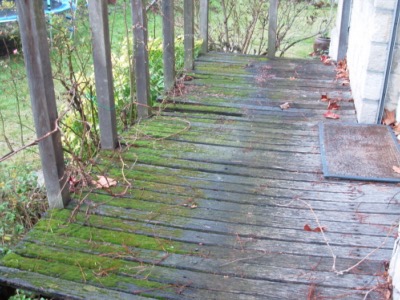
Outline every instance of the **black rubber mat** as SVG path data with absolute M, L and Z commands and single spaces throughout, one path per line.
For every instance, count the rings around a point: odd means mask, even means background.
M 400 167 L 400 147 L 395 135 L 390 127 L 382 125 L 370 125 L 348 124 L 328 122 L 319 124 L 320 136 L 320 141 L 323 169 L 324 177 L 338 178 L 371 181 L 396 182 L 400 182 L 400 175 L 394 171 L 393 167 Z

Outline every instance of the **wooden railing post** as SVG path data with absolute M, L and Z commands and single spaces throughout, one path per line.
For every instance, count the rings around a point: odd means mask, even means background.
M 184 49 L 185 47 L 184 56 L 184 69 L 189 71 L 194 69 L 194 4 L 193 0 L 184 0 Z
M 201 53 L 204 54 L 208 52 L 208 37 L 209 17 L 209 0 L 200 0 L 200 12 L 199 10 L 200 16 L 200 35 L 203 41 L 203 43 L 201 49 Z
M 98 106 L 101 144 L 102 149 L 113 149 L 117 146 L 118 140 L 116 126 L 116 117 L 114 96 L 112 67 L 108 17 L 108 0 L 88 0 L 89 8 L 89 16 L 92 34 L 93 54 L 97 100 Z
M 132 18 L 134 38 L 134 52 L 135 74 L 136 85 L 137 103 L 137 112 L 139 118 L 146 118 L 151 114 L 150 89 L 149 62 L 147 44 L 148 40 L 147 21 L 145 7 L 142 0 L 131 0 Z
M 164 72 L 164 87 L 166 92 L 170 91 L 174 87 L 175 81 L 175 49 L 174 18 L 174 0 L 163 0 L 162 3 L 163 29 L 163 50 Z
M 50 208 L 62 208 L 66 206 L 70 199 L 68 179 L 65 173 L 65 167 L 60 132 L 56 129 L 58 125 L 58 116 L 55 98 L 54 86 L 50 61 L 45 18 L 43 8 L 43 1 L 20 0 L 16 1 L 18 13 L 18 17 L 22 43 L 26 69 L 28 78 L 33 115 L 37 136 L 39 140 L 39 148 L 47 195 Z
M 337 61 L 342 60 L 347 57 L 346 56 L 348 48 L 349 29 L 350 17 L 351 7 L 352 1 L 348 0 L 346 1 L 340 0 L 342 1 L 339 1 L 338 9 L 338 13 L 340 17 L 339 38 L 338 48 L 337 52 L 338 54 L 336 58 Z
M 269 58 L 273 58 L 275 57 L 277 36 L 276 38 L 277 31 L 278 11 L 278 6 L 279 0 L 270 0 L 269 13 L 269 21 L 268 42 L 268 56 Z

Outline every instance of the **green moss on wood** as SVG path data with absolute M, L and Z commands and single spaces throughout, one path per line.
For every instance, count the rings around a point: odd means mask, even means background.
M 209 63 L 199 63 L 197 64 L 196 65 L 196 71 L 199 71 L 206 72 L 212 75 L 213 74 L 227 74 L 246 75 L 250 73 L 245 69 L 246 64 L 224 64 L 218 63 L 218 65 Z M 199 76 L 200 74 L 195 73 L 197 74 L 194 76 Z
M 123 267 L 123 264 L 117 260 L 100 258 L 101 257 L 73 252 L 68 252 L 58 249 L 36 249 L 33 247 L 28 246 L 23 250 L 18 250 L 22 254 L 14 253 L 10 253 L 2 260 L 2 264 L 7 267 L 19 269 L 38 273 L 44 275 L 71 281 L 87 283 L 103 287 L 128 289 L 131 284 L 143 289 L 164 288 L 165 285 L 147 280 L 124 276 L 118 276 L 115 272 L 129 271 L 129 267 Z M 137 264 L 124 262 L 125 266 L 137 267 Z M 41 282 L 36 282 L 37 287 L 41 287 Z M 31 255 L 31 257 L 27 257 L 23 255 Z M 40 257 L 37 256 L 40 252 Z
M 168 239 L 155 237 L 132 233 L 123 232 L 86 226 L 82 226 L 82 224 L 70 223 L 62 219 L 58 219 L 53 216 L 55 218 L 49 219 L 43 219 L 36 225 L 38 230 L 75 237 L 86 240 L 102 241 L 118 245 L 124 245 L 151 250 L 166 251 L 173 253 L 189 253 L 182 248 L 182 243 L 169 240 Z
M 251 97 L 252 93 L 254 93 L 254 89 L 238 88 L 230 88 L 214 86 L 211 85 L 206 87 L 204 86 L 198 86 L 193 92 L 193 93 L 197 93 L 202 95 L 203 97 L 212 96 L 221 96 L 230 97 L 228 96 L 237 97 Z

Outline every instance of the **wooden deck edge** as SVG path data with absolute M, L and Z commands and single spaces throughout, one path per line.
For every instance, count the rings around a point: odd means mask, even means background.
M 57 278 L 54 278 L 39 274 L 0 266 L 0 285 L 31 291 L 47 297 L 58 299 L 79 300 L 95 300 L 102 299 L 125 300 L 139 300 L 152 299 L 130 294 L 106 289 L 86 284 L 69 281 Z

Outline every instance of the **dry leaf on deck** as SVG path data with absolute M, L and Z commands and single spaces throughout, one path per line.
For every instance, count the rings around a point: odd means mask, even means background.
M 386 125 L 391 125 L 395 123 L 396 121 L 396 112 L 395 110 L 391 111 L 388 111 L 386 108 L 384 112 L 384 117 L 382 123 Z
M 327 111 L 323 116 L 328 119 L 339 119 L 340 117 L 340 116 L 330 111 Z
M 322 64 L 328 65 L 332 65 L 333 62 L 332 61 L 329 56 L 325 55 L 321 55 L 320 58 L 320 60 L 324 63 Z
M 398 174 L 400 174 L 400 167 L 397 166 L 393 166 L 393 171 Z
M 327 94 L 323 94 L 322 96 L 321 94 L 321 102 L 328 102 L 329 101 L 328 96 Z
M 331 110 L 337 110 L 341 107 L 340 106 L 337 102 L 333 101 L 330 101 L 328 105 L 328 108 L 326 109 Z
M 350 85 L 350 81 L 349 80 L 345 80 L 342 82 L 342 86 L 349 86 Z
M 93 183 L 96 187 L 97 188 L 109 188 L 117 185 L 117 181 L 111 178 L 105 176 L 101 176 L 97 175 L 98 179 L 99 180 L 92 180 L 92 185 Z
M 283 110 L 286 110 L 290 108 L 290 104 L 287 102 L 281 105 L 280 104 L 280 108 Z
M 326 231 L 326 227 L 317 227 L 313 229 L 307 224 L 304 225 L 304 230 L 310 232 L 323 232 L 321 231 L 325 232 Z
M 398 123 L 392 128 L 396 136 L 399 136 L 400 134 L 400 123 Z

